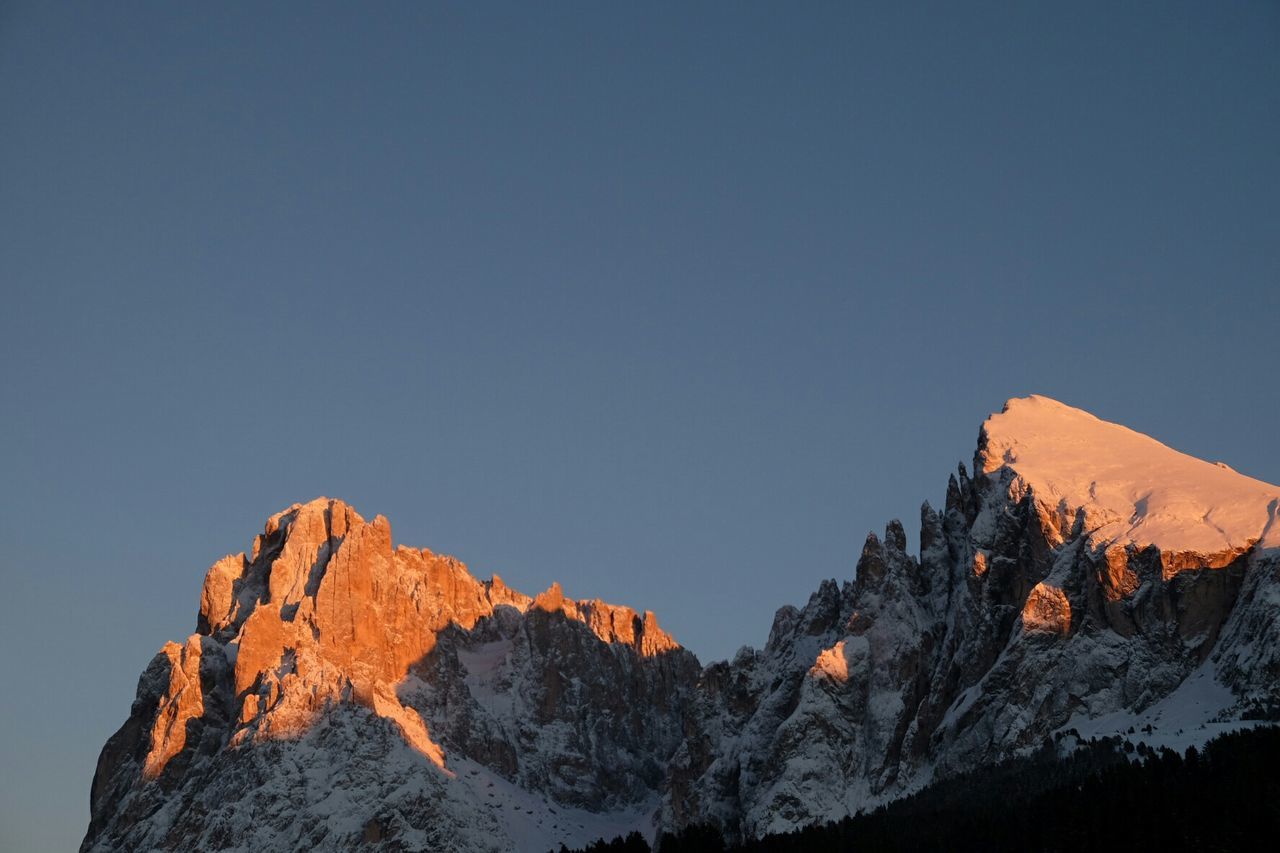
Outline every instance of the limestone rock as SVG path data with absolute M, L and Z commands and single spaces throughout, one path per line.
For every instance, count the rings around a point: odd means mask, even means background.
M 1168 449 L 1151 439 L 1043 397 L 1011 401 L 982 426 L 971 478 L 963 464 L 948 481 L 943 512 L 922 505 L 919 552 L 912 556 L 902 524 L 868 535 L 850 581 L 824 581 L 803 606 L 778 609 L 765 647 L 704 667 L 660 628 L 654 613 L 567 596 L 558 584 L 531 598 L 499 579 L 476 580 L 459 560 L 395 545 L 386 518 L 366 519 L 342 502 L 322 498 L 273 514 L 248 551 L 218 560 L 206 574 L 194 636 L 163 647 L 142 674 L 128 719 L 102 750 L 91 792 L 91 820 L 82 850 L 544 850 L 637 828 L 645 832 L 709 822 L 740 839 L 842 817 L 1068 733 L 1141 735 L 1177 745 L 1256 719 L 1280 719 L 1280 489 Z
M 130 718 L 104 749 L 93 786 L 91 824 L 83 849 L 220 849 L 225 841 L 256 837 L 264 848 L 348 849 L 375 829 L 378 840 L 418 849 L 410 839 L 436 838 L 444 849 L 504 849 L 527 837 L 547 847 L 589 841 L 593 818 L 621 810 L 651 810 L 663 779 L 663 760 L 678 746 L 684 690 L 696 682 L 697 660 L 661 629 L 652 613 L 564 596 L 558 585 L 535 599 L 510 589 L 497 577 L 479 582 L 457 559 L 393 545 L 390 525 L 381 515 L 368 522 L 343 502 L 321 498 L 272 515 L 250 552 L 216 561 L 205 577 L 196 632 L 184 644 L 168 643 L 144 674 Z M 305 775 L 317 762 L 329 768 L 358 765 L 365 805 L 338 821 L 327 804 L 329 793 L 289 782 L 290 766 Z M 490 786 L 501 782 L 504 802 L 565 815 L 534 833 L 493 813 Z M 239 824 L 245 809 L 280 814 L 251 832 Z M 415 781 L 405 789 L 391 770 Z M 176 814 L 166 803 L 188 803 Z

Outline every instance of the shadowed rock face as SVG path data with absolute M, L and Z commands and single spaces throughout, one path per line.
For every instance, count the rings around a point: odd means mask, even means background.
M 780 608 L 765 646 L 703 668 L 644 612 L 566 596 L 557 585 L 534 597 L 471 576 L 456 559 L 393 545 L 386 519 L 367 521 L 341 501 L 319 499 L 272 516 L 248 552 L 215 562 L 205 580 L 195 636 L 165 646 L 145 670 L 128 720 L 103 749 L 92 787 L 92 820 L 82 849 L 247 849 L 542 850 L 629 830 L 712 822 L 740 838 L 834 819 L 983 763 L 996 762 L 1067 728 L 1187 727 L 1280 713 L 1280 559 L 1275 542 L 1276 488 L 1217 469 L 1199 490 L 1199 460 L 1165 462 L 1159 444 L 1127 432 L 1099 454 L 1115 479 L 1053 468 L 1052 441 L 1070 442 L 1072 458 L 1088 458 L 1080 438 L 1105 442 L 1116 427 L 1042 398 L 1014 402 L 983 429 L 971 479 L 963 466 L 949 481 L 943 511 L 922 507 L 918 556 L 910 554 L 901 523 L 867 537 L 852 582 L 825 581 L 803 608 Z M 1176 488 L 1161 489 L 1160 472 L 1177 468 Z M 1210 552 L 1182 547 L 1203 540 Z M 1170 522 L 1190 517 L 1191 531 Z
M 949 481 L 944 512 L 922 507 L 919 557 L 908 555 L 901 525 L 891 522 L 883 539 L 869 534 L 852 583 L 825 582 L 803 610 L 781 609 L 765 649 L 707 669 L 697 698 L 691 734 L 676 755 L 661 814 L 664 824 L 719 823 L 730 837 L 749 837 L 842 817 L 957 772 L 1009 757 L 1063 729 L 1111 717 L 1118 732 L 1132 724 L 1204 726 L 1208 738 L 1213 722 L 1275 714 L 1279 709 L 1280 557 L 1272 534 L 1278 488 L 1174 452 L 1153 440 L 1042 397 L 1012 401 L 982 428 L 972 479 L 963 466 Z M 1102 473 L 1054 466 L 1056 447 L 1078 467 L 1096 455 Z M 1194 682 L 1213 702 L 1175 692 Z M 1184 545 L 1205 542 L 1203 553 Z
M 732 835 L 748 837 L 837 818 L 911 791 L 935 779 L 1008 757 L 1078 720 L 1153 708 L 1203 665 L 1235 692 L 1227 704 L 1207 710 L 1202 720 L 1237 718 L 1251 706 L 1276 702 L 1275 651 L 1234 670 L 1217 665 L 1239 644 L 1258 651 L 1245 637 L 1274 634 L 1280 617 L 1275 555 L 1248 548 L 1220 568 L 1193 567 L 1171 572 L 1157 548 L 1106 547 L 1079 530 L 1055 538 L 1053 514 L 1029 496 L 1011 493 L 1008 479 L 982 475 L 970 481 L 962 469 L 943 514 L 922 508 L 920 558 L 905 554 L 896 523 L 880 538 L 869 534 L 852 584 L 825 583 L 802 610 L 782 609 L 765 649 L 707 669 L 696 701 L 693 732 L 676 756 L 661 819 L 671 825 L 716 821 Z M 1248 590 L 1255 602 L 1242 612 L 1236 603 Z M 1265 585 L 1276 598 L 1264 601 L 1256 588 Z
M 306 842 L 343 849 L 366 830 L 322 812 L 323 792 L 291 788 L 266 756 L 311 756 L 301 764 L 335 763 L 331 749 L 343 749 L 342 763 L 360 761 L 364 798 L 387 807 L 405 799 L 382 763 L 411 773 L 437 803 L 428 835 L 447 847 L 486 849 L 512 842 L 507 828 L 458 783 L 453 759 L 474 764 L 531 792 L 542 808 L 557 803 L 602 813 L 654 801 L 663 781 L 665 760 L 680 742 L 683 698 L 699 669 L 697 661 L 658 626 L 655 616 L 600 602 L 567 599 L 557 585 L 533 599 L 505 586 L 500 578 L 477 581 L 457 559 L 392 545 L 389 523 L 380 516 L 368 522 L 341 501 L 319 499 L 272 516 L 250 551 L 215 562 L 204 582 L 196 633 L 181 645 L 168 643 L 143 674 L 130 718 L 102 751 L 92 793 L 92 820 L 84 849 L 219 849 L 220 839 L 238 840 L 240 812 L 281 810 L 276 823 L 253 830 L 266 846 Z M 377 825 L 383 841 L 424 832 L 411 816 Z

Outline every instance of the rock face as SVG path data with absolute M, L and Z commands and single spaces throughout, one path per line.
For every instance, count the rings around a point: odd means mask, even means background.
M 1280 489 L 1171 450 L 1156 441 L 1043 397 L 1012 400 L 982 426 L 972 479 L 963 466 L 949 481 L 944 510 L 922 507 L 919 554 L 911 555 L 901 523 L 867 538 L 852 582 L 825 581 L 803 609 L 779 609 L 766 646 L 703 668 L 645 612 L 566 597 L 557 585 L 532 599 L 493 579 L 478 581 L 455 559 L 393 545 L 385 518 L 367 522 L 343 502 L 320 499 L 273 516 L 249 552 L 216 562 L 205 579 L 196 635 L 164 647 L 143 673 L 130 717 L 104 748 L 94 780 L 85 850 L 228 849 L 542 850 L 624 832 L 714 822 L 731 836 L 748 837 L 841 817 L 976 765 L 999 761 L 1065 730 L 1096 735 L 1152 726 L 1151 738 L 1203 739 L 1246 718 L 1277 718 L 1280 708 Z
M 608 831 L 617 815 L 652 811 L 665 777 L 665 760 L 680 744 L 683 689 L 697 680 L 698 662 L 659 627 L 653 614 L 565 596 L 557 585 L 533 599 L 505 586 L 499 577 L 478 582 L 457 559 L 393 546 L 386 518 L 364 519 L 341 501 L 319 499 L 272 516 L 249 552 L 221 559 L 207 572 L 196 632 L 182 645 L 170 642 L 144 671 L 130 718 L 103 750 L 91 793 L 92 820 L 83 849 L 345 849 L 369 839 L 388 849 L 504 850 L 523 840 L 538 841 L 541 849 Z
M 1275 524 L 1280 489 L 1173 451 L 1153 440 L 1044 397 L 1012 400 L 982 426 L 972 480 L 963 466 L 950 480 L 943 512 L 922 506 L 919 557 L 908 555 L 902 525 L 891 522 L 883 538 L 868 536 L 852 583 L 825 582 L 803 610 L 781 609 L 763 653 L 748 652 L 704 671 L 691 733 L 675 756 L 661 819 L 668 825 L 716 822 L 731 836 L 748 837 L 845 816 L 952 774 L 1011 756 L 1062 730 L 1108 735 L 1152 725 L 1156 737 L 1204 739 L 1244 717 L 1275 717 L 1280 704 L 1280 525 Z

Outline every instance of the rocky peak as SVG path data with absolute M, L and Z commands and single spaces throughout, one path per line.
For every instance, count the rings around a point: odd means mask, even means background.
M 1060 530 L 1070 530 L 1079 511 L 1095 546 L 1154 546 L 1182 567 L 1223 566 L 1271 532 L 1280 488 L 1179 452 L 1147 436 L 1043 396 L 1009 399 L 1000 413 L 990 416 L 982 426 L 975 466 L 983 476 L 1010 475 L 1011 488 L 1029 490 Z
M 572 620 L 583 623 L 603 642 L 624 644 L 644 655 L 653 655 L 678 649 L 680 645 L 659 626 L 656 615 L 651 611 L 645 611 L 642 616 L 630 607 L 609 604 L 599 599 L 577 600 L 566 597 L 559 583 L 555 581 L 548 589 L 534 598 L 529 607 L 549 613 L 559 613 Z
M 271 515 L 249 551 L 219 559 L 205 575 L 195 636 L 165 646 L 144 677 L 131 719 L 104 749 L 93 791 L 94 832 L 105 828 L 126 803 L 151 802 L 172 786 L 197 785 L 201 771 L 322 732 L 338 708 L 358 709 L 361 728 L 376 724 L 394 733 L 414 754 L 448 778 L 453 760 L 478 760 L 492 771 L 568 803 L 599 802 L 578 787 L 581 762 L 599 764 L 593 750 L 615 751 L 633 737 L 645 753 L 675 749 L 680 701 L 674 685 L 692 683 L 697 661 L 661 628 L 654 614 L 599 601 L 569 599 L 557 583 L 534 599 L 510 588 L 497 575 L 481 583 L 458 560 L 423 549 L 393 547 L 390 523 L 380 515 L 368 521 L 344 502 L 320 497 Z M 515 752 L 525 720 L 585 726 L 581 758 L 560 767 L 542 747 L 526 742 Z M 654 795 L 652 759 L 632 772 L 617 768 L 597 789 L 620 802 Z M 453 695 L 470 678 L 481 696 L 505 695 L 504 703 L 527 713 L 499 719 L 473 696 Z M 573 681 L 597 669 L 589 694 L 577 695 Z M 124 825 L 124 846 L 145 845 Z M 656 703 L 667 706 L 666 717 L 652 715 Z M 618 667 L 633 673 L 620 685 Z
M 1259 592 L 1280 584 L 1280 562 L 1267 556 L 1277 488 L 1183 455 L 1145 437 L 1043 397 L 1011 401 L 982 426 L 972 477 L 962 463 L 948 481 L 944 512 L 922 505 L 919 558 L 908 555 L 901 525 L 891 521 L 883 536 L 868 534 L 856 567 L 852 594 L 841 602 L 842 623 L 813 617 L 835 610 L 834 584 L 823 583 L 804 609 L 779 609 L 764 657 L 741 655 L 714 680 L 730 699 L 728 710 L 709 710 L 706 731 L 733 731 L 702 765 L 677 768 L 666 813 L 671 821 L 718 821 L 730 837 L 745 838 L 851 814 L 919 786 L 1035 746 L 1060 729 L 1106 719 L 1150 721 L 1156 729 L 1185 682 L 1195 699 L 1178 720 L 1229 719 L 1260 703 L 1255 694 L 1280 707 L 1269 673 L 1280 673 L 1280 653 L 1259 658 L 1254 638 L 1276 635 L 1277 607 Z M 751 708 L 725 685 L 752 684 Z
M 1169 449 L 1154 440 L 1041 396 L 1012 400 L 982 426 L 972 477 L 962 464 L 947 483 L 944 510 L 922 505 L 919 555 L 911 554 L 900 522 L 868 535 L 850 581 L 824 580 L 802 607 L 779 608 L 765 647 L 701 669 L 647 611 L 568 596 L 558 584 L 531 598 L 494 576 L 481 582 L 455 558 L 394 544 L 386 518 L 367 520 L 341 501 L 322 498 L 273 514 L 248 551 L 218 560 L 205 576 L 195 636 L 165 646 L 144 671 L 129 719 L 104 748 L 92 789 L 92 819 L 84 849 L 349 849 L 371 838 L 388 849 L 533 850 L 583 845 L 622 826 L 650 829 L 710 821 L 737 839 L 838 818 L 960 772 L 1025 751 L 1064 731 L 1197 730 L 1280 713 L 1280 489 Z

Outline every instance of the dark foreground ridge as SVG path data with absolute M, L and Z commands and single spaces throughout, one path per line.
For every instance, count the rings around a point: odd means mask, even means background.
M 1094 741 L 1061 758 L 1055 744 L 1046 744 L 1037 754 L 942 782 L 877 810 L 835 822 L 737 844 L 727 843 L 716 827 L 701 825 L 658 839 L 659 853 L 822 853 L 826 851 L 874 851 L 878 853 L 980 853 L 1099 850 L 1230 851 L 1269 849 L 1280 833 L 1280 728 L 1268 726 L 1219 736 L 1199 750 L 1192 746 L 1182 755 L 1168 749 L 1153 750 L 1114 738 Z M 638 833 L 563 853 L 645 853 L 651 848 Z

